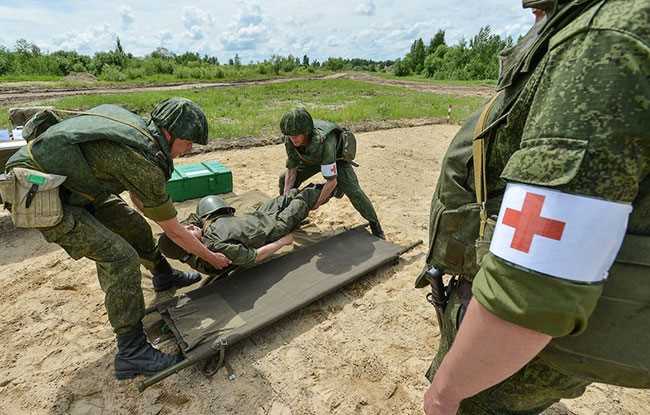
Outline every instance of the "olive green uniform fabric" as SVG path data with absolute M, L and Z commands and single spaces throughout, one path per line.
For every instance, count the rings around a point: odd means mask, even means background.
M 487 187 L 491 193 L 502 193 L 508 181 L 555 188 L 564 192 L 631 204 L 633 208 L 627 230 L 628 234 L 650 235 L 650 118 L 650 4 L 645 1 L 608 0 L 596 3 L 551 39 L 549 49 L 535 69 L 504 124 L 498 130 L 488 149 Z M 472 294 L 483 306 L 502 319 L 556 337 L 580 334 L 586 329 L 603 290 L 603 285 L 578 284 L 516 267 L 488 253 L 473 281 Z M 463 402 L 460 414 L 537 414 L 557 400 L 579 396 L 590 381 L 553 368 L 537 358 L 513 377 Z M 445 322 L 442 328 L 444 341 L 428 375 L 432 376 L 450 346 L 462 314 L 456 289 L 445 312 Z M 589 238 L 589 230 L 585 228 L 585 237 Z
M 340 198 L 345 194 L 356 210 L 360 213 L 362 217 L 370 222 L 378 222 L 378 218 L 372 203 L 361 187 L 353 167 L 349 162 L 339 159 L 340 150 L 337 130 L 332 130 L 337 125 L 319 120 L 314 120 L 314 133 L 309 142 L 304 148 L 296 148 L 292 143 L 289 138 L 285 138 L 285 146 L 287 154 L 287 160 L 286 165 L 287 169 L 297 169 L 297 176 L 293 187 L 298 188 L 304 182 L 321 171 L 321 166 L 330 165 L 336 163 L 336 171 L 324 174 L 326 179 L 337 178 L 337 188 L 334 193 L 334 197 Z M 281 195 L 284 191 L 285 173 L 279 177 L 279 189 Z
M 146 154 L 133 148 L 108 139 L 88 140 L 75 145 L 68 142 L 64 144 L 64 152 L 56 147 L 56 141 L 70 132 L 68 139 L 75 136 L 77 118 L 72 118 L 48 129 L 41 138 L 51 154 L 39 157 L 35 163 L 25 147 L 10 160 L 12 167 L 23 166 L 46 170 L 70 169 L 82 165 L 83 175 L 77 174 L 73 189 L 62 185 L 61 193 L 64 209 L 64 219 L 54 227 L 41 230 L 47 241 L 57 243 L 74 259 L 85 257 L 96 262 L 100 285 L 106 294 L 105 303 L 109 320 L 116 334 L 120 335 L 136 329 L 144 313 L 144 300 L 140 284 L 141 280 L 140 263 L 151 269 L 161 258 L 149 226 L 144 218 L 116 195 L 126 191 L 134 192 L 143 203 L 145 215 L 156 221 L 172 219 L 177 214 L 165 190 L 167 173 L 156 163 L 152 154 Z M 94 121 L 96 128 L 112 129 L 114 122 L 97 117 Z M 133 134 L 133 140 L 142 140 L 141 133 L 131 128 L 122 130 L 120 134 Z M 89 177 L 101 187 L 98 193 L 83 180 Z M 79 193 L 79 188 L 94 193 L 97 197 Z M 71 163 L 71 167 L 65 167 L 66 162 Z M 66 130 L 67 122 L 72 126 Z
M 254 265 L 257 256 L 256 249 L 279 239 L 295 230 L 308 215 L 320 195 L 320 188 L 308 187 L 300 191 L 293 189 L 286 195 L 276 197 L 265 202 L 250 212 L 240 216 L 223 216 L 202 220 L 194 214 L 185 222 L 203 228 L 203 242 L 210 251 L 223 253 L 230 259 L 233 265 L 247 267 Z M 195 256 L 191 256 L 185 262 L 198 271 L 208 274 L 213 274 L 217 272 L 211 265 Z

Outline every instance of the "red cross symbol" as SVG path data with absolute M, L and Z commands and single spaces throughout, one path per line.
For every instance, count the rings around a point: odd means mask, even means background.
M 507 207 L 503 219 L 502 224 L 515 228 L 515 233 L 511 244 L 511 248 L 527 253 L 529 252 L 534 236 L 538 235 L 555 240 L 561 240 L 566 223 L 548 218 L 541 217 L 541 211 L 545 200 L 545 196 L 540 195 L 527 192 L 521 212 Z
M 336 164 L 332 165 L 330 171 L 331 169 L 331 174 L 334 175 L 337 173 Z

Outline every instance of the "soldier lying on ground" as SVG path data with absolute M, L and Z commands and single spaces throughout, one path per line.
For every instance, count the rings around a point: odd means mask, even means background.
M 235 209 L 228 205 L 220 196 L 207 196 L 200 200 L 196 212 L 183 222 L 188 230 L 196 236 L 212 252 L 224 254 L 236 266 L 249 267 L 264 260 L 284 246 L 293 244 L 293 237 L 289 234 L 297 228 L 315 206 L 322 189 L 322 185 L 310 185 L 302 190 L 292 189 L 286 194 L 268 200 L 251 212 L 240 216 L 235 216 Z M 195 255 L 188 253 L 163 234 L 159 240 L 159 248 L 167 257 L 177 259 L 206 274 L 214 274 L 218 271 L 208 263 Z

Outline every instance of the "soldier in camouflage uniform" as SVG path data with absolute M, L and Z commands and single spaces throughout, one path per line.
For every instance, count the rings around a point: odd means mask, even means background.
M 286 194 L 290 189 L 299 187 L 300 184 L 320 171 L 326 180 L 321 195 L 314 208 L 315 209 L 326 201 L 333 195 L 338 198 L 346 195 L 354 207 L 365 219 L 369 221 L 372 233 L 381 238 L 385 237 L 372 203 L 360 186 L 351 162 L 341 159 L 341 151 L 340 129 L 336 124 L 320 120 L 313 120 L 310 114 L 303 108 L 298 108 L 286 113 L 282 118 L 280 124 L 282 133 L 286 136 L 285 145 L 287 154 L 286 171 L 279 179 L 279 186 L 280 194 Z
M 441 345 L 427 377 L 433 382 L 423 398 L 426 414 L 538 414 L 561 399 L 579 397 L 590 382 L 602 382 L 631 387 L 650 388 L 650 326 L 650 66 L 650 3 L 646 0 L 540 0 L 523 3 L 548 10 L 548 14 L 503 62 L 497 97 L 463 127 L 451 145 L 457 151 L 465 135 L 475 133 L 469 140 L 469 156 L 453 166 L 454 152 L 448 152 L 432 203 L 428 265 L 453 275 L 448 302 L 441 307 Z M 484 202 L 473 205 L 476 213 L 481 205 L 488 211 L 474 235 L 484 231 L 490 250 L 482 257 L 467 233 L 473 224 L 458 206 L 471 207 L 471 200 L 461 194 L 479 193 L 481 174 L 476 168 L 468 177 L 452 172 L 468 162 L 477 139 L 486 142 Z
M 104 105 L 89 110 L 85 114 L 64 120 L 50 127 L 13 156 L 8 162 L 7 168 L 24 167 L 68 177 L 60 189 L 64 209 L 62 221 L 53 227 L 40 229 L 47 241 L 59 244 L 74 259 L 85 257 L 96 262 L 100 285 L 105 294 L 105 304 L 110 322 L 117 336 L 118 351 L 115 360 L 115 374 L 118 379 L 130 378 L 140 374 L 152 374 L 178 362 L 181 357 L 164 354 L 155 349 L 146 341 L 141 322 L 144 312 L 140 263 L 152 271 L 154 288 L 158 291 L 192 284 L 200 281 L 200 274 L 175 271 L 157 249 L 150 227 L 142 216 L 117 195 L 128 190 L 133 202 L 146 217 L 157 222 L 172 239 L 217 268 L 227 266 L 230 261 L 222 255 L 210 252 L 177 221 L 175 208 L 166 192 L 166 183 L 173 170 L 173 158 L 185 153 L 194 143 L 205 144 L 207 140 L 207 122 L 202 110 L 191 101 L 174 97 L 158 104 L 153 111 L 149 122 L 118 106 Z
M 322 186 L 318 186 L 309 186 L 300 191 L 292 189 L 286 194 L 266 201 L 251 212 L 240 216 L 235 216 L 235 209 L 229 206 L 219 196 L 209 196 L 202 199 L 197 206 L 197 212 L 185 221 L 189 230 L 194 233 L 211 251 L 222 253 L 231 260 L 233 265 L 245 267 L 249 267 L 264 260 L 283 246 L 293 243 L 290 233 L 295 230 L 308 215 L 315 205 L 321 192 Z M 164 235 L 159 240 L 160 249 L 166 256 L 180 260 L 198 271 L 208 274 L 215 274 L 216 270 L 207 263 L 194 255 L 189 254 Z

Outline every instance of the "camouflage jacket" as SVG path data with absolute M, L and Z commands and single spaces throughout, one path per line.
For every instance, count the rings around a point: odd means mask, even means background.
M 508 181 L 554 188 L 567 193 L 632 204 L 633 209 L 628 225 L 627 234 L 650 236 L 650 93 L 650 3 L 644 0 L 603 0 L 596 3 L 551 38 L 547 50 L 532 71 L 530 78 L 505 120 L 497 130 L 488 150 L 487 187 L 492 195 L 502 193 Z M 534 272 L 513 266 L 492 254 L 488 254 L 474 279 L 473 292 L 476 299 L 491 312 L 513 323 L 557 337 L 582 332 L 602 293 L 603 285 L 574 284 L 563 280 L 544 277 Z

